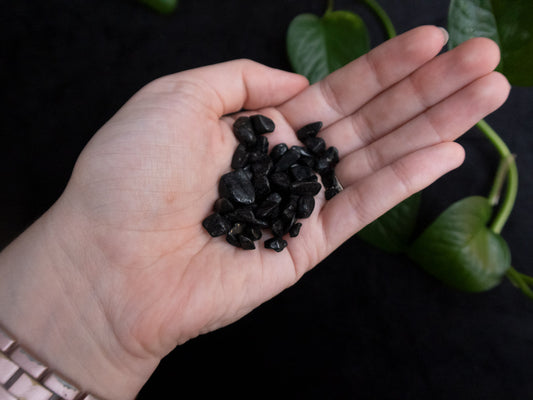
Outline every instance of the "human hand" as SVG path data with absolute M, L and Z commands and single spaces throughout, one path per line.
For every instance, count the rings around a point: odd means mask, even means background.
M 402 200 L 425 187 L 445 173 L 461 164 L 464 156 L 461 146 L 452 142 L 484 116 L 499 107 L 506 98 L 510 87 L 503 76 L 492 71 L 500 60 L 496 45 L 485 39 L 474 39 L 436 58 L 446 39 L 436 27 L 420 27 L 389 41 L 309 88 L 304 78 L 247 61 L 236 61 L 187 71 L 156 80 L 142 89 L 96 134 L 80 156 L 67 189 L 51 211 L 48 218 L 58 234 L 56 241 L 73 262 L 64 278 L 67 288 L 72 275 L 83 281 L 79 289 L 92 291 L 83 301 L 93 303 L 99 327 L 84 325 L 84 329 L 90 329 L 100 352 L 112 360 L 108 363 L 131 377 L 127 386 L 116 388 L 113 396 L 126 398 L 139 390 L 162 357 L 188 339 L 231 323 L 292 284 L 356 232 Z M 242 108 L 271 117 L 277 128 L 268 138 L 272 146 L 280 142 L 296 144 L 295 130 L 309 122 L 324 121 L 321 135 L 329 146 L 337 146 L 341 159 L 335 171 L 345 190 L 328 202 L 319 194 L 314 212 L 303 224 L 300 236 L 289 240 L 287 249 L 280 253 L 262 248 L 247 252 L 228 245 L 223 238 L 211 239 L 200 223 L 211 212 L 221 174 L 227 172 L 237 142 L 230 127 Z

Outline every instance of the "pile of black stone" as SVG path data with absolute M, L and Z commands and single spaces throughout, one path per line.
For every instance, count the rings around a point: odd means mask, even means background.
M 273 236 L 265 241 L 265 247 L 280 252 L 288 245 L 283 238 L 287 233 L 292 237 L 298 236 L 302 224 L 298 220 L 310 217 L 315 205 L 314 196 L 318 194 L 322 186 L 318 181 L 318 173 L 325 188 L 325 196 L 328 201 L 343 189 L 336 178 L 334 169 L 339 160 L 338 152 L 335 147 L 327 148 L 323 139 L 316 136 L 322 127 L 322 122 L 314 122 L 306 125 L 297 131 L 297 137 L 306 146 L 293 146 L 289 148 L 284 142 L 274 146 L 269 154 L 269 143 L 264 134 L 274 132 L 275 126 L 272 120 L 262 115 L 253 115 L 249 117 L 238 117 L 233 126 L 233 131 L 239 142 L 231 163 L 232 171 L 223 175 L 219 183 L 219 197 L 214 206 L 214 212 L 203 221 L 204 228 L 214 237 L 226 235 L 227 243 L 246 250 L 255 249 L 255 242 L 261 238 L 263 229 L 269 229 Z

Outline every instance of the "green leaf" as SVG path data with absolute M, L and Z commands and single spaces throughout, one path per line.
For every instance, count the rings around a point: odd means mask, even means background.
M 476 196 L 471 196 L 454 203 L 439 216 L 414 242 L 408 251 L 408 255 L 428 272 L 447 284 L 463 291 L 478 292 L 490 289 L 498 284 L 509 267 L 511 258 L 509 248 L 502 237 L 487 228 L 487 224 L 491 218 L 492 208 L 487 198 Z
M 499 45 L 501 52 L 501 62 L 497 69 L 505 75 L 511 84 L 521 86 L 533 86 L 533 0 L 451 0 L 448 17 L 448 28 L 450 35 L 449 48 L 455 47 L 466 40 L 475 37 L 486 37 L 492 39 Z
M 290 62 L 294 71 L 307 77 L 311 83 L 317 82 L 330 73 L 369 51 L 370 43 L 367 29 L 362 19 L 357 15 L 348 11 L 328 11 L 321 17 L 311 14 L 301 14 L 294 18 L 289 26 L 287 34 L 287 49 Z
M 416 220 L 420 204 L 421 196 L 420 191 L 397 205 L 379 218 L 368 225 L 357 234 L 359 238 L 375 246 L 380 249 L 390 253 L 401 253 L 405 251 L 409 245 L 414 228 L 415 228 Z
M 177 6 L 178 0 L 137 0 L 140 2 L 150 7 L 160 13 L 165 14 L 169 14 L 173 12 Z

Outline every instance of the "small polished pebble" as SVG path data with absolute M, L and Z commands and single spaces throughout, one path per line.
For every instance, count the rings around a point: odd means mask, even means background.
M 217 237 L 225 234 L 229 231 L 231 226 L 228 220 L 224 217 L 217 213 L 213 213 L 207 217 L 203 221 L 203 226 L 212 237 Z
M 306 125 L 299 129 L 296 133 L 298 138 L 301 142 L 305 143 L 306 139 L 310 138 L 311 137 L 315 137 L 321 129 L 323 124 L 319 121 L 311 123 L 310 123 Z
M 232 158 L 231 167 L 234 169 L 238 169 L 243 168 L 247 164 L 249 156 L 249 152 L 243 144 L 239 144 L 236 149 L 234 153 Z
M 215 201 L 214 207 L 214 211 L 222 215 L 226 214 L 234 210 L 234 206 L 233 205 L 227 198 L 221 197 Z
M 225 197 L 234 203 L 245 204 L 252 204 L 255 200 L 255 191 L 252 183 L 246 172 L 242 169 L 240 169 L 224 174 L 221 178 L 219 184 L 219 192 L 221 197 Z
M 281 252 L 286 246 L 287 248 L 287 242 L 283 239 L 280 237 L 274 237 L 265 241 L 265 248 L 274 250 L 277 252 Z
M 273 132 L 275 128 L 275 125 L 273 121 L 269 118 L 265 116 L 261 115 L 257 114 L 259 115 L 252 115 L 250 118 L 254 129 L 256 134 L 261 134 Z
M 239 142 L 248 148 L 252 147 L 256 142 L 256 138 L 251 121 L 249 117 L 242 116 L 237 119 L 234 123 L 233 127 L 233 131 L 235 135 Z
M 289 232 L 290 237 L 294 237 L 298 236 L 302 225 L 302 223 L 298 222 L 294 224 L 293 224 L 290 229 Z
M 303 224 L 297 220 L 310 217 L 315 207 L 315 197 L 324 186 L 326 199 L 330 199 L 342 190 L 335 173 L 335 166 L 339 161 L 338 150 L 334 147 L 327 148 L 324 140 L 317 136 L 323 124 L 318 121 L 305 125 L 296 132 L 302 144 L 289 147 L 283 142 L 273 146 L 269 154 L 269 141 L 263 134 L 273 132 L 275 128 L 274 122 L 269 118 L 258 114 L 247 117 L 240 117 L 234 122 L 233 131 L 239 143 L 231 159 L 232 171 L 222 175 L 219 182 L 219 196 L 214 205 L 214 213 L 205 218 L 202 224 L 212 237 L 224 235 L 229 244 L 245 250 L 252 250 L 257 247 L 255 242 L 262 239 L 262 229 L 269 229 L 274 237 L 264 241 L 264 247 L 280 252 L 288 245 L 283 236 L 297 237 Z

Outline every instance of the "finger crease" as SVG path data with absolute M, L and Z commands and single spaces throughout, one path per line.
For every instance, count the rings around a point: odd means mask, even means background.
M 319 87 L 321 94 L 329 108 L 335 112 L 339 116 L 344 116 L 344 111 L 328 80 L 329 79 L 324 79 L 319 82 Z

